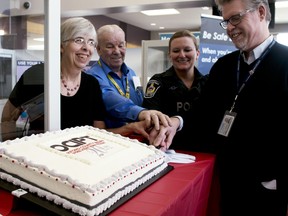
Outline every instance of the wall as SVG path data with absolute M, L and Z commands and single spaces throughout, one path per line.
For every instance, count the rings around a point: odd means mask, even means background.
M 104 25 L 110 24 L 114 24 L 118 25 L 122 28 L 125 33 L 127 45 L 127 48 L 130 48 L 141 47 L 142 40 L 150 40 L 150 31 L 145 30 L 132 25 L 127 24 L 117 20 L 101 15 L 96 15 L 98 16 L 85 16 L 85 18 L 92 22 L 96 29 Z M 67 18 L 63 18 L 63 20 L 68 18 L 66 17 Z

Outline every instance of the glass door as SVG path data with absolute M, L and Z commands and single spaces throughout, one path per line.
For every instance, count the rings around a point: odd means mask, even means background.
M 150 41 L 143 40 L 142 43 L 142 80 L 141 80 L 144 92 L 145 92 L 146 86 L 148 82 L 152 75 L 163 72 L 168 68 L 172 65 L 171 64 L 168 57 L 168 46 L 169 40 L 148 40 Z

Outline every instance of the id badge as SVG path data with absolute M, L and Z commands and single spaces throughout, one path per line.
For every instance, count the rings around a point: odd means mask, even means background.
M 223 136 L 228 137 L 230 130 L 233 124 L 236 117 L 236 113 L 234 112 L 226 111 L 223 118 L 220 126 L 218 130 L 218 134 Z

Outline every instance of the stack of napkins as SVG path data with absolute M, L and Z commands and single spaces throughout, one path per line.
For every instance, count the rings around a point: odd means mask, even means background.
M 165 154 L 167 163 L 191 163 L 195 162 L 196 158 L 195 156 L 187 154 L 181 153 L 176 153 L 175 150 L 171 149 L 169 149 L 165 151 Z

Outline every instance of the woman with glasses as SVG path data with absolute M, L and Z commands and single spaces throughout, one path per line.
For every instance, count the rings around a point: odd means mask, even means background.
M 81 17 L 74 17 L 64 21 L 61 26 L 61 69 L 57 72 L 61 78 L 61 129 L 79 126 L 89 125 L 103 129 L 107 128 L 104 121 L 106 114 L 106 110 L 102 99 L 102 95 L 98 81 L 93 76 L 83 72 L 85 67 L 87 66 L 95 50 L 97 40 L 97 36 L 95 28 L 89 20 Z M 21 112 L 21 105 L 36 96 L 44 92 L 44 63 L 33 66 L 24 73 L 14 88 L 4 108 L 2 116 L 2 121 L 16 121 Z M 127 124 L 121 127 L 107 130 L 124 135 L 128 135 L 134 133 L 140 134 L 148 139 L 148 135 L 145 130 L 150 126 L 144 121 L 140 121 Z M 43 133 L 44 127 L 43 117 L 42 121 L 36 130 Z M 36 88 L 31 82 L 26 82 L 37 79 L 41 79 Z
M 288 156 L 287 151 L 288 111 L 288 47 L 276 42 L 269 31 L 269 24 L 271 17 L 268 0 L 217 0 L 216 3 L 223 16 L 223 21 L 219 24 L 224 28 L 238 50 L 219 58 L 210 70 L 209 77 L 203 92 L 204 103 L 201 115 L 201 120 L 203 139 L 209 137 L 204 142 L 214 144 L 218 147 L 217 155 L 222 199 L 222 216 L 286 216 L 287 212 L 288 188 Z

